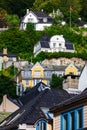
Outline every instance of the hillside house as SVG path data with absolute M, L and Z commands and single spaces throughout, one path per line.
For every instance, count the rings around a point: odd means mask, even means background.
M 34 47 L 34 52 L 33 52 L 35 56 L 41 52 L 43 51 L 44 52 L 53 52 L 51 53 L 56 52 L 69 52 L 74 53 L 75 51 L 74 45 L 66 39 L 62 36 L 64 35 L 55 35 L 51 37 L 49 37 L 45 35 L 39 40 L 41 41 L 37 41 L 39 42 L 35 44 Z
M 43 12 L 44 11 L 38 11 L 36 12 L 30 11 L 28 8 L 25 16 L 24 16 L 21 22 L 20 29 L 21 29 L 25 30 L 27 26 L 27 23 L 33 23 L 34 24 L 35 30 L 45 30 L 43 29 L 52 25 L 53 21 L 52 17 L 51 17 Z

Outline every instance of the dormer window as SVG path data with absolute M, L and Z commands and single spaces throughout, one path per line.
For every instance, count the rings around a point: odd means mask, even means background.
M 28 18 L 28 22 L 34 21 L 33 20 L 33 18 Z
M 43 22 L 47 22 L 47 18 L 43 18 Z

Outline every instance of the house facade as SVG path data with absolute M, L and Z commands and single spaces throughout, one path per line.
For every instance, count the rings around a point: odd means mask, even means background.
M 17 84 L 21 85 L 20 84 L 20 83 L 25 87 L 23 88 L 31 87 L 35 86 L 37 83 L 42 82 L 49 86 L 50 86 L 50 81 L 52 77 L 53 74 L 57 74 L 56 75 L 61 77 L 68 74 L 77 75 L 79 75 L 80 71 L 78 67 L 77 67 L 72 64 L 71 64 L 68 66 L 59 66 L 47 65 L 49 66 L 45 65 L 42 64 L 38 62 L 36 64 L 30 65 L 25 66 L 19 73 L 16 78 Z
M 21 82 L 25 88 L 30 87 L 32 87 L 36 85 L 37 83 L 42 82 L 49 86 L 50 85 L 50 81 L 53 73 L 58 74 L 56 75 L 60 76 L 64 75 L 65 71 L 64 71 L 66 66 L 61 66 L 57 67 L 53 66 L 45 66 L 38 62 L 36 64 L 32 65 L 25 66 L 24 69 L 23 68 L 17 76 L 17 81 L 19 85 L 20 83 Z
M 53 130 L 86 130 L 87 128 L 87 117 L 86 119 L 87 115 L 87 89 L 85 90 L 81 93 L 81 94 L 74 97 L 63 102 L 56 106 L 52 108 L 51 107 L 51 112 L 55 113 L 54 114 L 53 125 Z
M 41 41 L 37 41 L 39 42 L 34 45 L 34 52 L 33 52 L 35 56 L 41 52 L 41 51 L 46 52 L 53 52 L 51 53 L 56 52 L 70 52 L 74 53 L 75 52 L 74 45 L 66 39 L 62 36 L 64 35 L 55 35 L 50 38 L 48 36 L 44 35 L 40 40 Z
M 40 30 L 40 31 L 45 29 L 47 27 L 51 26 L 53 22 L 53 19 L 42 11 L 39 11 L 35 12 L 31 11 L 28 9 L 27 8 L 27 13 L 26 14 L 23 18 L 21 22 L 20 29 L 21 29 L 25 30 L 27 26 L 27 23 L 33 23 L 35 28 L 35 30 Z

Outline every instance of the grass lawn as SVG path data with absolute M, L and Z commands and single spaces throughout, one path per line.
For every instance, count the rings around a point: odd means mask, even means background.
M 12 113 L 10 112 L 0 112 L 0 122 L 10 115 Z

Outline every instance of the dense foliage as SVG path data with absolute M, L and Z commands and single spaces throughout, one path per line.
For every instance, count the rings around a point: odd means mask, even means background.
M 13 97 L 15 98 L 16 96 L 16 82 L 8 77 L 7 77 L 2 74 L 0 76 L 0 103 L 4 94 L 8 94 Z
M 53 88 L 58 88 L 62 89 L 63 88 L 62 84 L 63 86 L 63 78 L 58 76 L 55 74 L 53 74 L 52 77 L 50 84 L 50 87 Z
M 74 57 L 79 57 L 85 59 L 87 59 L 87 37 L 83 37 L 82 35 L 84 31 L 87 31 L 85 28 L 85 30 L 76 28 L 73 28 L 72 30 L 67 26 L 61 27 L 63 26 L 54 25 L 48 28 L 43 31 L 36 31 L 34 30 L 34 26 L 32 24 L 28 24 L 26 31 L 20 30 L 16 28 L 12 28 L 8 30 L 1 33 L 0 34 L 0 49 L 2 52 L 2 49 L 7 47 L 8 51 L 8 52 L 13 53 L 17 53 L 22 59 L 26 59 L 30 61 L 31 57 L 35 60 L 33 61 L 41 61 L 45 59 L 46 58 L 52 58 L 65 57 L 69 58 Z M 43 55 L 43 52 L 40 54 L 35 58 L 33 58 L 33 52 L 34 44 L 36 44 L 41 38 L 44 34 L 51 37 L 51 36 L 56 35 L 62 35 L 69 41 L 73 43 L 76 51 L 75 53 L 62 53 L 64 52 L 56 53 L 44 53 Z
M 81 58 L 85 60 L 87 60 L 87 53 L 81 52 L 83 53 L 72 53 L 66 52 L 68 53 L 62 52 L 60 52 L 56 53 L 58 52 L 53 53 L 41 52 L 41 53 L 37 55 L 38 56 L 34 58 L 33 61 L 34 63 L 38 61 L 38 62 L 42 61 L 46 59 L 50 59 L 55 58 L 57 59 L 61 57 L 70 58 L 76 57 L 77 58 Z
M 4 9 L 6 10 L 8 14 L 15 14 L 19 16 L 20 19 L 25 13 L 27 8 L 29 8 L 29 9 L 37 11 L 38 10 L 42 10 L 43 8 L 44 12 L 49 13 L 50 13 L 54 10 L 57 10 L 59 8 L 62 12 L 64 16 L 65 19 L 68 20 L 69 13 L 70 7 L 71 6 L 73 10 L 75 16 L 76 13 L 78 17 L 79 15 L 85 20 L 87 20 L 87 0 L 1 0 L 0 3 L 0 8 Z
M 4 94 L 7 94 L 15 98 L 16 98 L 16 82 L 14 80 L 16 73 L 17 75 L 18 70 L 15 68 L 14 67 L 13 65 L 11 66 L 10 67 L 6 69 L 2 69 L 2 71 L 0 71 L 0 103 L 2 100 L 2 98 Z
M 0 33 L 0 50 L 3 51 L 1 50 L 5 47 L 7 47 L 8 51 L 8 52 L 13 53 L 17 53 L 20 57 L 25 59 L 29 59 L 30 57 L 33 53 L 33 47 L 39 37 L 39 33 L 36 34 L 37 36 L 35 37 L 35 32 L 32 28 L 32 25 L 31 27 L 31 31 L 25 30 L 27 31 L 22 31 L 16 28 L 12 28 L 4 32 Z

